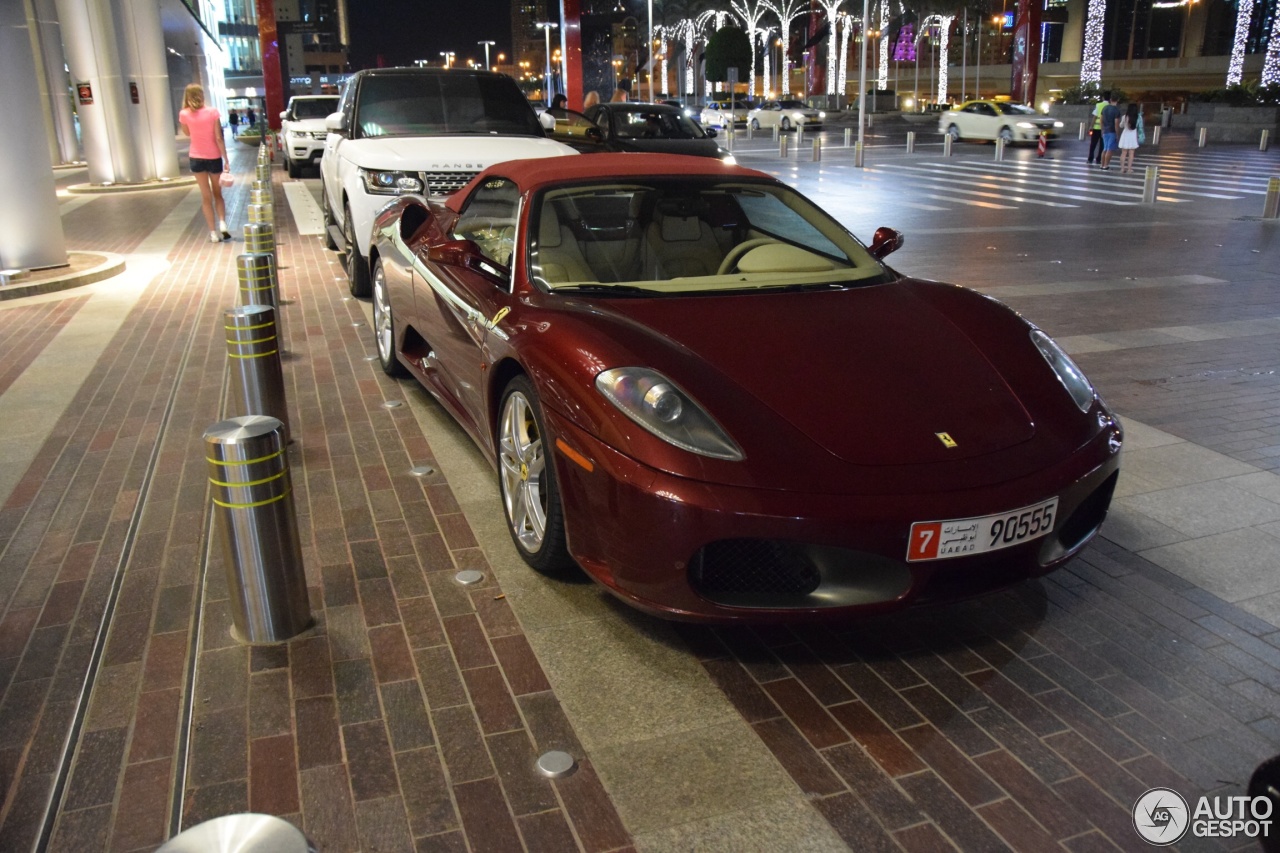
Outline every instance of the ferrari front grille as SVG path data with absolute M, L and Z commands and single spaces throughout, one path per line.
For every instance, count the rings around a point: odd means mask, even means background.
M 775 540 L 733 539 L 713 542 L 704 547 L 692 566 L 690 581 L 697 591 L 715 601 L 723 596 L 743 594 L 786 597 L 807 595 L 817 589 L 822 579 L 820 571 L 799 547 Z
M 451 194 L 464 186 L 474 178 L 478 171 L 437 171 L 433 172 L 421 172 L 420 176 L 427 194 L 431 196 L 439 196 Z

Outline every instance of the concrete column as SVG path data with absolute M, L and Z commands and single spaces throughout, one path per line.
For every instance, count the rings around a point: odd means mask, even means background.
M 120 53 L 110 0 L 55 0 L 58 17 L 62 27 L 64 47 L 73 86 L 75 90 L 90 184 L 143 182 L 148 177 L 138 151 L 126 106 L 129 100 L 127 81 L 122 78 Z
M 0 2 L 0 82 L 0 113 L 5 119 L 0 125 L 0 199 L 6 199 L 0 206 L 0 269 L 29 269 L 67 265 L 68 261 L 46 134 L 31 131 L 44 126 L 40 97 L 36 82 L 36 67 L 25 3 Z
M 51 126 L 50 151 L 55 164 L 72 163 L 81 159 L 79 140 L 76 133 L 68 75 L 66 70 L 60 29 L 53 0 L 28 0 L 28 15 L 32 31 L 34 49 L 37 59 L 36 69 Z
M 142 161 L 147 165 L 146 178 L 176 178 L 179 173 L 175 136 L 176 121 L 170 101 L 165 46 L 158 5 L 154 0 L 113 0 L 112 4 L 119 27 L 122 67 L 128 99 L 126 104 Z M 138 93 L 138 104 L 133 104 L 132 95 L 134 85 Z
M 1084 34 L 1084 26 L 1088 11 L 1086 0 L 1068 0 L 1067 5 L 1068 22 L 1065 23 L 1060 55 L 1060 62 L 1066 63 L 1073 62 L 1080 62 L 1082 57 Z

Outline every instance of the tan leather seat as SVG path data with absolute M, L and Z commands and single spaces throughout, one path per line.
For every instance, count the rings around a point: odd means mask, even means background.
M 532 260 L 533 274 L 551 285 L 569 282 L 595 281 L 596 277 L 582 255 L 576 239 L 567 226 L 563 225 L 553 203 L 547 202 L 542 206 L 538 246 Z
M 724 254 L 716 240 L 710 224 L 689 205 L 682 204 L 676 205 L 660 202 L 647 232 L 648 267 L 654 280 L 716 274 Z

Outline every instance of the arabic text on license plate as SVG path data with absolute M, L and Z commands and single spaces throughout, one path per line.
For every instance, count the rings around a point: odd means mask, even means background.
M 1055 522 L 1058 499 L 1056 497 L 1036 505 L 983 517 L 912 523 L 907 557 L 908 561 L 936 560 L 970 555 L 1007 548 L 1045 535 L 1051 531 Z

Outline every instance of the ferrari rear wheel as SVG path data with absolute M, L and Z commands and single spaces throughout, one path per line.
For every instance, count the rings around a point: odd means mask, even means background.
M 558 575 L 573 564 L 566 547 L 562 508 L 554 471 L 554 461 L 550 459 L 536 391 L 526 376 L 516 376 L 504 391 L 497 434 L 500 487 L 509 531 L 523 559 L 539 573 Z
M 380 257 L 373 262 L 372 274 L 373 322 L 378 359 L 382 369 L 388 376 L 399 377 L 405 375 L 405 370 L 396 357 L 394 317 L 383 264 Z

